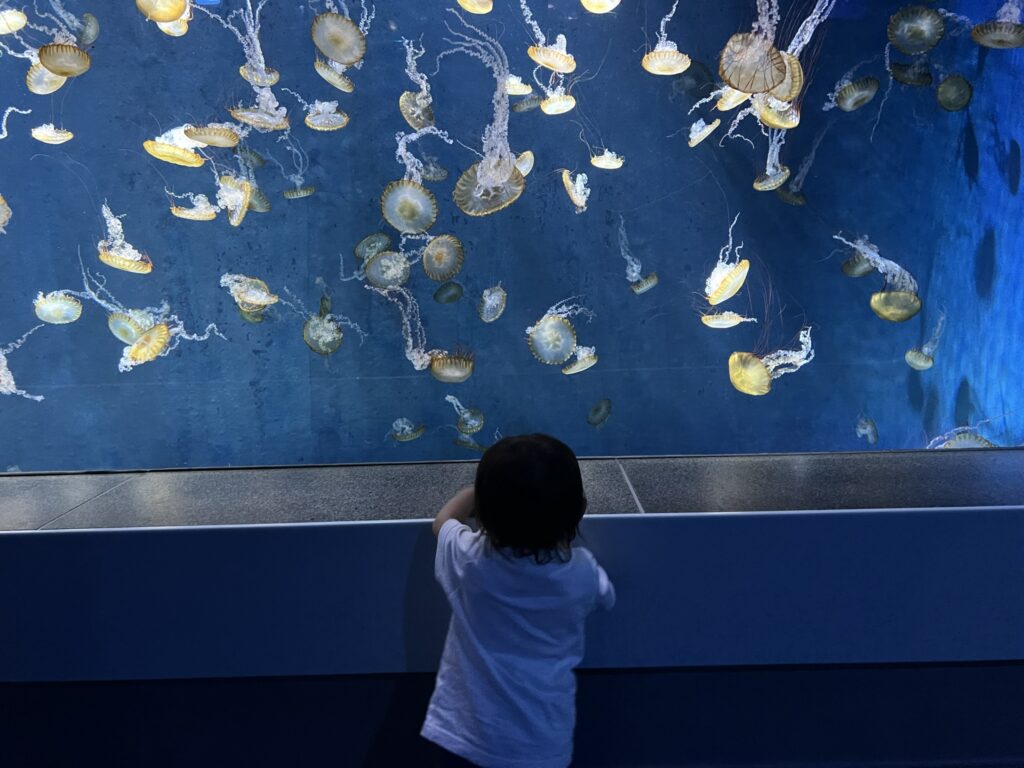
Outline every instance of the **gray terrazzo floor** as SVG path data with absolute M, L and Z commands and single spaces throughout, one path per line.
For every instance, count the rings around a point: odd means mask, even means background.
M 448 497 L 474 479 L 475 462 L 436 463 L 62 475 L 0 475 L 0 530 L 21 530 L 319 522 L 330 521 L 418 519 L 432 517 Z M 589 514 L 939 507 L 1008 505 L 1024 503 L 1024 450 L 971 451 L 608 459 L 581 460 Z

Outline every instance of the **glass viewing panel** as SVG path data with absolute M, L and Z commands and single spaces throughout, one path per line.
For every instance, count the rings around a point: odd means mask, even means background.
M 1022 0 L 978 0 L 910 6 L 863 0 L 497 0 L 378 0 L 376 7 L 338 0 L 148 0 L 102 4 L 41 0 L 34 5 L 0 0 L 0 425 L 0 471 L 100 470 L 471 458 L 501 435 L 541 430 L 562 437 L 581 455 L 641 455 L 1005 446 L 1024 442 L 1021 144 L 1024 140 Z

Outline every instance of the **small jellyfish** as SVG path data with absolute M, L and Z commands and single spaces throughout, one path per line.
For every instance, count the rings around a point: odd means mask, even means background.
M 674 1 L 668 13 L 661 19 L 655 47 L 644 55 L 641 62 L 643 69 L 651 74 L 663 76 L 672 76 L 682 74 L 691 66 L 691 60 L 689 56 L 679 51 L 676 43 L 667 39 L 667 25 L 674 15 L 678 5 L 678 0 Z
M 449 176 L 447 169 L 440 165 L 439 161 L 435 158 L 428 155 L 424 155 L 423 160 L 423 168 L 421 174 L 423 181 L 438 182 L 446 180 Z
M 482 170 L 481 161 L 469 167 L 458 179 L 453 195 L 456 204 L 466 215 L 477 216 L 490 215 L 506 208 L 518 199 L 525 188 L 525 179 L 513 162 L 510 171 L 504 181 L 496 183 L 485 183 L 481 181 L 480 174 Z M 498 174 L 495 179 L 502 174 Z
M 776 190 L 784 184 L 789 179 L 790 173 L 789 167 L 782 165 L 771 171 L 767 170 L 758 175 L 753 183 L 753 188 L 758 191 L 772 191 Z
M 426 431 L 426 426 L 422 424 L 417 425 L 409 419 L 403 417 L 397 419 L 393 422 L 391 431 L 389 434 L 391 438 L 398 442 L 411 442 L 421 437 Z
M 390 247 L 391 239 L 387 234 L 380 232 L 375 232 L 365 237 L 357 243 L 354 249 L 355 256 L 361 261 L 365 261 Z
M 619 220 L 618 239 L 620 254 L 626 263 L 626 279 L 635 295 L 642 295 L 657 285 L 659 280 L 656 272 L 654 272 L 642 277 L 642 266 L 640 262 L 631 252 L 626 231 L 624 217 L 620 214 Z
M 937 10 L 920 5 L 903 7 L 890 17 L 887 30 L 889 42 L 903 54 L 914 55 L 925 53 L 935 47 L 945 34 L 945 23 L 942 16 Z
M 595 347 L 587 347 L 577 345 L 573 352 L 576 359 L 567 365 L 562 367 L 561 372 L 566 375 L 572 375 L 580 373 L 587 370 L 595 365 L 598 361 L 598 356 Z
M 256 103 L 251 106 L 239 106 L 227 109 L 234 119 L 261 132 L 287 131 L 290 125 L 286 108 L 280 105 L 272 91 L 269 87 L 254 87 L 257 98 Z
M 74 138 L 74 134 L 70 131 L 62 128 L 57 128 L 53 123 L 47 123 L 32 128 L 30 133 L 33 138 L 43 143 L 54 145 L 59 145 L 68 142 Z
M 11 8 L 0 9 L 0 35 L 16 34 L 26 26 L 28 19 L 26 15 L 23 11 Z
M 800 112 L 794 105 L 779 101 L 769 96 L 757 93 L 753 98 L 753 107 L 758 120 L 766 127 L 778 130 L 790 130 L 796 128 L 800 121 Z
M 869 103 L 875 96 L 881 83 L 875 78 L 869 76 L 847 83 L 836 92 L 835 101 L 838 108 L 845 112 L 853 112 Z
M 971 101 L 973 94 L 973 87 L 967 79 L 957 73 L 943 79 L 940 83 L 937 90 L 937 99 L 940 106 L 946 111 L 955 112 L 964 109 Z
M 180 18 L 186 11 L 189 6 L 189 0 L 136 0 L 137 9 L 150 21 L 157 22 L 171 22 Z
M 735 312 L 728 311 L 713 313 L 706 313 L 701 315 L 701 322 L 712 329 L 725 329 L 737 326 L 742 323 L 752 322 L 757 323 L 757 318 L 743 316 Z
M 526 329 L 526 341 L 531 352 L 538 361 L 550 365 L 563 365 L 572 355 L 576 348 L 576 332 L 570 318 L 581 313 L 591 318 L 593 313 L 588 309 L 567 299 L 554 305 L 534 324 Z
M 742 242 L 734 246 L 733 231 L 739 217 L 738 213 L 729 227 L 728 241 L 720 250 L 717 262 L 705 281 L 705 296 L 709 304 L 713 306 L 719 304 L 732 297 L 741 289 L 746 279 L 749 269 L 749 260 L 739 258 L 744 245 Z
M 317 57 L 314 63 L 314 69 L 324 80 L 337 89 L 346 93 L 353 93 L 355 90 L 355 85 L 351 79 L 342 70 L 344 66 L 331 61 Z
M 507 303 L 507 294 L 504 288 L 499 284 L 489 287 L 484 290 L 478 306 L 478 313 L 482 321 L 486 323 L 492 323 L 499 319 L 505 310 Z
M 128 368 L 154 360 L 162 354 L 166 349 L 170 340 L 170 329 L 166 323 L 157 323 L 146 331 L 132 344 L 125 349 L 122 356 L 122 364 L 128 363 Z
M 464 295 L 464 289 L 458 282 L 448 281 L 439 286 L 433 295 L 433 299 L 438 303 L 443 304 L 451 304 L 457 302 Z
M 511 111 L 518 113 L 525 113 L 536 109 L 540 107 L 544 98 L 538 94 L 531 94 L 511 105 Z
M 108 328 L 114 337 L 127 346 L 133 345 L 145 332 L 156 324 L 156 320 L 150 311 L 133 309 L 127 309 L 123 311 L 112 311 L 108 316 Z
M 732 352 L 728 362 L 729 377 L 733 387 L 742 393 L 754 396 L 766 395 L 770 390 L 772 381 L 786 374 L 796 371 L 814 359 L 810 327 L 803 327 L 798 337 L 800 345 L 799 350 L 780 349 L 763 356 L 758 356 L 750 352 Z
M 608 398 L 603 398 L 593 405 L 588 412 L 587 417 L 587 423 L 596 428 L 600 428 L 607 420 L 611 414 L 612 410 L 612 401 Z
M 69 324 L 78 320 L 82 312 L 82 304 L 78 299 L 64 291 L 54 291 L 45 294 L 40 291 L 34 301 L 34 310 L 37 317 L 42 321 L 49 324 Z
M 520 76 L 509 74 L 506 79 L 506 90 L 509 96 L 525 96 L 531 94 L 533 90 L 532 86 L 528 83 L 523 82 Z
M 528 56 L 538 65 L 557 73 L 566 74 L 574 72 L 576 68 L 575 58 L 567 52 L 567 41 L 564 35 L 558 34 L 553 45 L 542 44 L 529 46 L 527 52 Z
M 366 42 L 364 34 L 356 24 L 347 17 L 335 12 L 327 12 L 316 16 L 311 25 L 311 34 L 314 44 L 324 56 L 340 64 L 351 66 L 361 61 L 366 51 Z
M 877 427 L 873 419 L 867 416 L 861 415 L 858 419 L 855 428 L 855 433 L 858 438 L 865 438 L 870 446 L 878 443 L 878 436 Z
M 917 57 L 912 63 L 908 64 L 894 61 L 890 62 L 889 71 L 893 79 L 902 84 L 914 87 L 928 87 L 932 84 L 933 78 L 926 57 Z
M 484 427 L 484 414 L 478 409 L 464 407 L 457 397 L 451 395 L 447 395 L 444 400 L 452 405 L 457 415 L 457 421 L 456 428 L 461 434 L 468 435 L 476 434 Z
M 187 200 L 191 205 L 171 205 L 170 210 L 171 214 L 177 218 L 194 221 L 210 221 L 216 218 L 219 208 L 213 205 L 206 195 L 202 194 L 185 193 L 180 195 L 176 195 L 167 190 L 164 191 L 173 199 Z
M 997 448 L 998 446 L 983 436 L 978 428 L 973 426 L 961 426 L 933 439 L 925 448 L 930 449 L 964 449 Z
M 364 262 L 363 272 L 367 282 L 375 288 L 384 289 L 399 287 L 403 286 L 409 279 L 411 272 L 410 264 L 402 253 L 385 249 Z
M 478 453 L 484 453 L 487 448 L 479 443 L 471 436 L 460 433 L 453 441 L 453 444 L 459 447 L 463 447 Z
M 581 0 L 581 4 L 588 12 L 596 14 L 604 14 L 612 11 L 619 6 L 621 0 Z
M 410 91 L 404 91 L 399 98 L 399 111 L 407 123 L 414 131 L 418 131 L 426 127 L 434 125 L 435 120 L 430 101 L 422 98 L 421 93 Z
M 615 170 L 619 169 L 624 165 L 625 159 L 624 157 L 607 148 L 603 148 L 603 151 L 599 154 L 592 154 L 590 158 L 591 165 L 600 169 L 607 170 Z
M 657 272 L 652 272 L 630 283 L 630 288 L 633 293 L 638 296 L 643 294 L 649 291 L 659 283 L 659 278 Z
M 304 185 L 288 189 L 282 191 L 282 196 L 287 199 L 294 200 L 307 198 L 315 194 L 317 188 L 313 185 Z
M 905 352 L 905 361 L 913 370 L 922 371 L 930 369 L 934 363 L 934 355 L 944 329 L 946 313 L 942 311 L 928 341 L 919 348 L 914 347 Z
M 489 13 L 493 7 L 493 0 L 458 0 L 459 6 L 467 12 L 480 15 Z
M 207 160 L 193 150 L 204 145 L 189 138 L 186 134 L 187 124 L 171 129 L 151 140 L 144 141 L 143 146 L 146 152 L 152 156 L 165 162 L 186 167 L 201 167 Z
M 272 293 L 266 283 L 260 279 L 238 274 L 225 273 L 220 280 L 220 286 L 227 289 L 245 318 L 259 322 L 264 312 L 271 306 L 279 301 L 279 296 Z
M 229 174 L 225 174 L 218 177 L 218 186 L 216 198 L 220 208 L 227 211 L 230 226 L 239 227 L 248 212 L 252 191 L 252 185 L 248 180 Z
M 857 250 L 852 255 L 842 262 L 841 268 L 844 274 L 849 277 L 856 278 L 866 276 L 875 270 L 874 265 Z
M 261 70 L 251 68 L 247 63 L 239 66 L 239 73 L 241 77 L 252 85 L 258 87 L 269 87 L 277 84 L 280 78 L 280 73 L 275 69 L 266 66 Z
M 402 179 L 388 183 L 381 196 L 381 210 L 386 221 L 402 233 L 409 234 L 416 234 L 424 232 L 431 227 L 437 218 L 438 208 L 434 194 L 421 184 L 409 179 Z
M 720 95 L 715 105 L 716 110 L 724 112 L 730 111 L 744 103 L 751 98 L 752 94 L 737 90 L 729 86 L 725 86 L 720 92 Z
M 254 185 L 252 187 L 248 208 L 249 212 L 266 213 L 271 210 L 271 203 L 269 199 L 259 188 Z
M 587 204 L 591 191 L 588 186 L 588 178 L 586 173 L 579 173 L 574 177 L 568 169 L 562 169 L 561 176 L 563 186 L 570 200 L 574 206 L 576 214 L 581 214 L 586 211 Z
M 460 239 L 447 233 L 430 239 L 423 251 L 422 260 L 423 268 L 429 279 L 439 282 L 448 281 L 461 271 L 464 261 L 464 249 Z
M 239 143 L 241 136 L 236 127 L 229 123 L 215 124 L 200 125 L 200 126 L 189 125 L 183 126 L 183 132 L 186 137 L 197 144 L 222 148 L 235 148 Z
M 518 155 L 516 158 L 515 163 L 517 169 L 524 178 L 528 176 L 534 167 L 535 161 L 534 152 L 527 150 Z
M 69 43 L 50 43 L 39 48 L 37 52 L 39 63 L 53 74 L 63 77 L 75 77 L 85 73 L 91 67 L 91 58 L 87 52 Z
M 151 272 L 153 267 L 151 259 L 145 254 L 139 251 L 130 243 L 126 241 L 120 218 L 114 215 L 108 205 L 103 203 L 101 210 L 106 226 L 106 237 L 97 243 L 99 259 L 105 264 L 119 270 L 137 274 L 147 274 Z
M 65 77 L 55 75 L 37 62 L 31 65 L 25 77 L 26 86 L 30 92 L 40 95 L 47 95 L 55 92 L 61 88 L 68 79 Z
M 721 120 L 718 118 L 707 124 L 703 119 L 699 119 L 692 123 L 689 131 L 688 146 L 692 148 L 696 147 L 715 131 L 721 125 Z
M 898 264 L 880 256 L 879 249 L 864 236 L 852 242 L 837 234 L 832 237 L 852 248 L 871 264 L 886 280 L 882 290 L 871 295 L 870 305 L 875 314 L 882 319 L 892 322 L 904 322 L 918 313 L 921 307 L 921 301 L 917 294 L 917 282 L 909 272 Z
M 325 294 L 320 298 L 319 313 L 308 317 L 303 327 L 303 338 L 308 347 L 314 352 L 324 356 L 328 356 L 336 351 L 341 345 L 344 335 L 341 325 L 331 314 L 331 301 L 329 296 Z
M 727 42 L 721 53 L 719 61 L 719 75 L 726 84 L 739 91 L 749 94 L 768 92 L 785 81 L 787 71 L 786 62 L 780 53 L 772 44 L 770 40 L 757 33 L 736 33 Z
M 454 353 L 438 350 L 430 353 L 429 371 L 435 379 L 444 383 L 461 383 L 467 380 L 473 374 L 475 362 L 473 352 L 458 350 Z

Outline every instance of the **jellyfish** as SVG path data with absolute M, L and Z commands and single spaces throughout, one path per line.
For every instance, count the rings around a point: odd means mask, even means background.
M 417 60 L 425 54 L 425 48 L 416 46 L 413 41 L 403 38 L 402 42 L 406 52 L 406 74 L 417 87 L 417 91 L 405 91 L 400 95 L 399 102 L 400 113 L 414 132 L 434 124 L 430 86 L 426 76 L 418 71 Z
M 511 105 L 511 111 L 518 113 L 523 113 L 531 111 L 540 107 L 544 98 L 538 94 L 531 94 Z
M 381 211 L 386 221 L 402 233 L 414 234 L 423 233 L 435 222 L 438 212 L 437 202 L 432 192 L 419 183 L 408 178 L 388 183 L 381 196 Z
M 68 142 L 74 138 L 74 134 L 70 131 L 62 128 L 57 128 L 53 123 L 47 123 L 35 127 L 31 129 L 31 136 L 38 141 L 52 145 L 59 145 Z
M 437 303 L 444 304 L 451 304 L 456 302 L 463 297 L 464 291 L 462 285 L 454 281 L 447 281 L 438 287 L 434 293 L 433 298 Z
M 493 7 L 493 0 L 458 0 L 459 6 L 464 10 L 470 13 L 482 15 L 490 12 Z
M 20 10 L 11 8 L 0 9 L 0 35 L 10 35 L 15 34 L 22 30 L 28 22 L 28 18 L 24 12 Z
M 674 0 L 669 12 L 661 19 L 655 47 L 644 55 L 641 62 L 643 69 L 652 74 L 666 76 L 678 75 L 686 71 L 692 63 L 689 56 L 679 51 L 676 43 L 667 39 L 667 25 L 676 12 L 679 0 Z
M 106 227 L 106 237 L 98 242 L 99 259 L 104 263 L 116 269 L 137 274 L 149 274 L 152 270 L 152 261 L 147 255 L 139 251 L 130 243 L 126 241 L 120 217 L 114 215 L 108 205 L 104 201 L 101 210 Z
M 524 178 L 528 176 L 534 167 L 535 161 L 534 152 L 527 150 L 517 155 L 515 162 L 516 167 Z
M 524 19 L 534 38 L 535 44 L 528 47 L 528 56 L 538 65 L 558 73 L 565 74 L 573 72 L 577 66 L 573 56 L 567 52 L 567 38 L 562 34 L 557 35 L 554 44 L 549 45 L 539 25 L 534 18 L 526 0 L 519 0 Z
M 917 294 L 918 284 L 909 272 L 898 264 L 880 256 L 879 249 L 864 236 L 853 242 L 846 239 L 839 233 L 832 237 L 852 248 L 873 266 L 885 279 L 883 290 L 873 294 L 869 305 L 879 318 L 893 322 L 904 322 L 920 312 L 921 301 Z
M 394 420 L 389 436 L 397 442 L 411 442 L 421 437 L 426 431 L 426 426 L 422 424 L 417 425 L 408 418 L 402 417 Z
M 873 419 L 862 414 L 858 419 L 855 428 L 855 433 L 858 438 L 865 438 L 870 446 L 878 443 L 878 436 L 877 427 Z
M 640 261 L 633 256 L 629 244 L 625 226 L 624 217 L 620 214 L 619 218 L 618 239 L 620 254 L 626 263 L 626 279 L 635 295 L 641 295 L 657 285 L 658 278 L 656 273 L 651 273 L 646 276 L 642 276 L 642 267 Z
M 139 11 L 150 21 L 167 23 L 179 19 L 187 10 L 190 5 L 190 0 L 136 0 L 136 5 Z
M 581 4 L 588 12 L 596 14 L 604 14 L 612 11 L 619 6 L 621 0 L 581 0 Z
M 192 19 L 192 6 L 190 1 L 180 17 L 168 22 L 155 22 L 158 29 L 166 35 L 175 38 L 182 37 L 188 33 L 189 23 Z M 273 85 L 280 75 L 274 70 L 268 67 L 262 75 L 249 72 L 248 67 L 244 64 L 239 67 L 239 71 L 243 78 L 254 85 L 262 82 Z
M 487 448 L 479 443 L 471 436 L 459 433 L 453 441 L 453 444 L 459 447 L 463 447 L 478 453 L 484 453 Z
M 798 338 L 800 346 L 798 350 L 780 349 L 763 356 L 758 356 L 751 352 L 732 352 L 728 362 L 729 378 L 734 388 L 745 394 L 755 396 L 766 395 L 770 390 L 772 381 L 786 374 L 796 371 L 814 359 L 810 327 L 803 327 L 800 332 Z
M 279 301 L 280 297 L 272 293 L 266 283 L 260 279 L 240 274 L 224 273 L 220 279 L 220 286 L 227 289 L 245 319 L 250 322 L 260 322 L 268 308 Z
M 539 107 L 544 114 L 553 116 L 564 114 L 574 109 L 577 103 L 575 97 L 569 92 L 564 80 L 564 75 L 552 74 L 551 78 L 547 84 L 538 78 L 534 78 L 544 95 L 540 100 Z M 540 70 L 535 70 L 535 74 Z
M 934 355 L 944 329 L 946 313 L 942 311 L 934 328 L 927 342 L 919 348 L 914 347 L 905 352 L 905 360 L 912 369 L 922 371 L 930 369 L 934 363 Z
M 44 294 L 39 291 L 33 305 L 36 316 L 45 323 L 58 325 L 72 323 L 80 318 L 82 311 L 82 305 L 80 300 L 66 291 L 60 290 Z
M 317 313 L 311 313 L 300 299 L 285 286 L 284 291 L 290 298 L 280 300 L 282 304 L 288 307 L 303 320 L 303 340 L 313 352 L 326 357 L 338 350 L 344 338 L 344 327 L 352 330 L 359 335 L 361 344 L 368 334 L 357 324 L 345 315 L 338 313 L 332 313 L 332 302 L 324 279 L 317 276 L 315 283 L 322 290 Z
M 395 251 L 384 250 L 371 257 L 364 263 L 363 274 L 367 282 L 375 288 L 382 289 L 401 287 L 407 283 L 411 273 L 411 266 L 403 253 Z
M 283 164 L 272 155 L 267 155 L 278 168 L 285 180 L 293 186 L 283 191 L 282 195 L 287 199 L 293 200 L 308 197 L 315 193 L 315 186 L 305 184 L 305 177 L 309 170 L 310 165 L 308 155 L 289 129 L 279 137 L 278 142 L 283 143 L 292 159 L 292 172 L 288 172 Z
M 600 428 L 607 420 L 611 414 L 612 410 L 612 401 L 608 398 L 602 398 L 589 409 L 587 416 L 587 423 L 596 428 Z
M 931 440 L 925 448 L 930 450 L 939 449 L 962 449 L 995 448 L 999 446 L 985 438 L 977 426 L 960 426 Z
M 217 177 L 217 190 L 216 197 L 219 209 L 227 211 L 229 224 L 235 227 L 240 226 L 248 211 L 252 192 L 252 186 L 248 180 L 228 173 L 226 173 Z
M 426 335 L 423 327 L 418 303 L 413 295 L 404 287 L 394 287 L 383 289 L 367 284 L 367 288 L 382 296 L 395 306 L 400 312 L 405 357 L 418 372 L 431 367 L 434 356 L 442 356 L 448 354 L 440 350 L 427 350 Z M 470 354 L 470 373 L 472 368 L 472 358 Z
M 531 352 L 538 361 L 550 365 L 563 365 L 572 355 L 576 348 L 576 332 L 570 318 L 582 314 L 589 320 L 593 317 L 593 312 L 584 306 L 574 302 L 575 296 L 557 303 L 548 309 L 538 321 L 526 329 L 526 341 Z
M 186 167 L 200 167 L 205 164 L 206 158 L 196 153 L 195 149 L 204 147 L 205 145 L 188 137 L 186 130 L 192 126 L 186 124 L 169 130 L 151 140 L 144 141 L 143 146 L 146 152 L 152 156 L 165 162 Z
M 464 249 L 460 239 L 448 233 L 431 238 L 423 250 L 422 262 L 425 273 L 432 281 L 443 282 L 449 280 L 461 271 L 464 260 Z
M 234 119 L 254 128 L 259 132 L 287 131 L 290 124 L 286 108 L 279 104 L 272 90 L 268 87 L 255 87 L 256 103 L 252 106 L 247 107 L 240 105 L 228 110 Z
M 212 146 L 222 148 L 235 148 L 241 140 L 248 135 L 248 131 L 243 127 L 230 123 L 211 123 L 203 125 L 187 125 L 183 127 L 183 133 L 191 141 L 201 146 Z
M 715 329 L 725 329 L 734 327 L 742 323 L 757 322 L 757 318 L 747 317 L 732 311 L 722 311 L 724 312 L 706 313 L 701 315 L 701 322 L 708 327 Z
M 818 149 L 825 135 L 831 126 L 831 121 L 828 121 L 819 131 L 814 138 L 810 152 L 803 160 L 796 173 L 787 185 L 776 188 L 776 195 L 783 201 L 791 205 L 800 206 L 806 204 L 806 197 L 801 191 L 815 160 Z
M 836 106 L 844 112 L 853 112 L 868 104 L 875 96 L 880 86 L 879 82 L 876 78 L 868 76 L 845 84 L 838 88 L 835 95 Z
M 774 191 L 783 185 L 788 179 L 790 175 L 790 169 L 779 161 L 779 155 L 785 139 L 785 130 L 768 129 L 767 133 L 769 138 L 769 148 L 765 170 L 754 179 L 753 188 L 758 191 Z
M 945 23 L 941 14 L 937 10 L 920 5 L 902 7 L 890 17 L 887 29 L 889 43 L 903 54 L 916 55 L 925 53 L 935 47 L 945 34 Z
M 14 395 L 39 402 L 45 398 L 41 395 L 33 395 L 18 387 L 8 364 L 8 356 L 13 352 L 21 348 L 29 337 L 44 325 L 40 324 L 35 326 L 20 337 L 7 345 L 0 347 L 0 395 Z
M 692 148 L 696 147 L 715 131 L 721 125 L 721 120 L 717 118 L 710 123 L 706 123 L 703 119 L 699 119 L 692 123 L 689 131 L 688 146 Z
M 312 130 L 323 132 L 331 132 L 339 130 L 347 126 L 350 119 L 347 113 L 338 109 L 338 101 L 324 101 L 316 100 L 312 102 L 305 101 L 300 94 L 291 89 L 283 88 L 282 90 L 290 94 L 298 100 L 306 112 L 304 123 Z
M 858 251 L 857 250 L 842 262 L 841 268 L 844 274 L 849 277 L 856 278 L 866 276 L 875 270 L 874 265 Z
M 37 62 L 32 64 L 26 74 L 25 80 L 26 86 L 30 92 L 39 95 L 47 95 L 55 92 L 61 88 L 67 80 L 67 78 L 55 75 Z
M 13 215 L 12 210 L 4 197 L 0 193 L 0 234 L 6 234 L 6 226 L 10 221 Z
M 464 350 L 457 350 L 452 353 L 442 350 L 437 350 L 432 352 L 430 356 L 429 371 L 435 379 L 444 383 L 461 383 L 465 381 L 472 375 L 475 365 L 474 353 Z
M 165 188 L 165 193 L 173 200 L 187 200 L 189 205 L 178 205 L 174 203 L 170 206 L 170 211 L 173 216 L 182 219 L 194 221 L 209 221 L 215 219 L 220 209 L 212 204 L 206 194 L 196 194 L 190 193 L 176 194 Z
M 387 250 L 391 244 L 391 238 L 386 234 L 382 232 L 375 232 L 365 237 L 357 243 L 354 249 L 354 253 L 359 260 L 364 262 L 382 251 Z
M 739 217 L 738 213 L 730 224 L 727 242 L 720 250 L 716 264 L 706 279 L 705 284 L 705 296 L 709 304 L 713 306 L 719 304 L 736 295 L 744 283 L 749 269 L 749 260 L 740 258 L 744 243 L 740 243 L 734 246 L 733 231 Z
M 577 345 L 573 351 L 575 358 L 572 362 L 562 367 L 561 372 L 566 375 L 573 375 L 585 371 L 594 366 L 598 362 L 598 358 L 595 347 L 589 347 Z
M 962 110 L 970 103 L 973 93 L 973 89 L 969 81 L 960 74 L 946 76 L 940 83 L 937 90 L 937 99 L 940 106 L 946 111 L 953 112 Z
M 315 17 L 311 25 L 311 34 L 314 45 L 326 58 L 346 66 L 352 66 L 361 61 L 366 51 L 365 37 L 358 25 L 346 16 L 336 12 L 326 12 Z
M 995 19 L 974 26 L 971 32 L 971 37 L 979 46 L 996 49 L 1011 49 L 1024 47 L 1024 24 L 1022 24 L 1022 9 L 1021 0 L 1008 0 L 1000 7 Z
M 932 83 L 933 79 L 927 58 L 918 56 L 911 64 L 890 61 L 888 71 L 893 79 L 902 84 L 914 87 L 929 87 Z
M 525 83 L 518 75 L 509 74 L 506 78 L 506 90 L 509 96 L 525 96 L 533 93 L 533 88 L 529 83 Z
M 508 141 L 508 127 L 509 109 L 507 80 L 510 73 L 506 54 L 498 41 L 467 22 L 458 14 L 450 10 L 465 31 L 457 31 L 445 22 L 451 37 L 445 40 L 451 47 L 439 55 L 438 60 L 454 53 L 462 53 L 481 61 L 491 70 L 496 86 L 492 100 L 493 114 L 491 123 L 485 128 L 482 139 L 483 157 L 467 169 L 457 181 L 453 196 L 458 207 L 469 216 L 482 216 L 492 214 L 509 206 L 519 198 L 525 187 L 525 180 L 517 168 Z
M 448 171 L 441 165 L 437 158 L 427 154 L 423 155 L 422 162 L 423 167 L 421 173 L 423 181 L 436 182 L 445 181 L 448 177 Z
M 457 415 L 457 421 L 456 428 L 461 434 L 468 435 L 473 435 L 480 431 L 484 425 L 484 414 L 478 409 L 464 407 L 458 398 L 452 395 L 447 395 L 444 400 L 452 405 Z
M 766 92 L 771 90 L 782 83 L 786 75 L 786 62 L 772 43 L 770 38 L 756 32 L 734 34 L 727 42 L 719 57 L 719 75 L 726 84 L 739 91 L 750 94 Z
M 562 169 L 561 176 L 563 186 L 570 200 L 574 205 L 576 214 L 580 214 L 586 211 L 587 204 L 591 191 L 588 185 L 588 177 L 586 173 L 578 173 L 574 178 L 568 169 Z
M 486 288 L 483 292 L 478 305 L 478 313 L 482 321 L 486 323 L 492 323 L 499 319 L 504 312 L 507 304 L 507 293 L 500 283 L 494 286 Z

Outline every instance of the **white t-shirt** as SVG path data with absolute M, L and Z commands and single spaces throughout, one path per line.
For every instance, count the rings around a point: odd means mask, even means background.
M 492 548 L 484 535 L 455 520 L 446 521 L 439 532 L 434 572 L 452 607 L 452 616 L 436 681 L 421 735 L 451 752 L 487 768 L 565 768 L 572 760 L 576 683 L 573 670 L 584 656 L 584 617 L 597 607 L 612 608 L 616 593 L 604 570 L 586 548 L 574 547 L 569 562 L 536 563 L 532 557 L 514 558 Z

